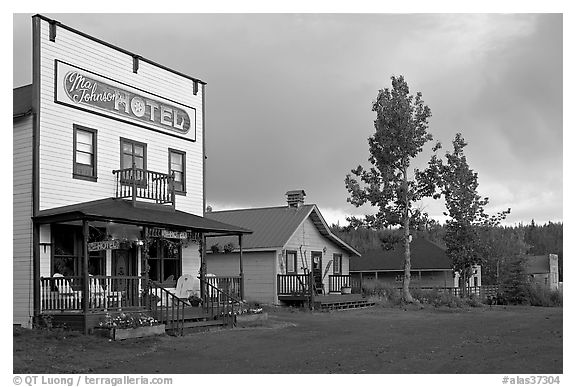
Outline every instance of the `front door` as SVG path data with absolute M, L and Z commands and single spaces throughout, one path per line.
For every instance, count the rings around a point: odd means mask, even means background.
M 319 293 L 323 293 L 322 272 L 322 252 L 312 252 L 312 270 L 316 291 Z
M 137 248 L 133 247 L 129 249 L 123 249 L 113 250 L 112 257 L 112 266 L 111 274 L 113 278 L 112 281 L 112 287 L 114 291 L 123 292 L 126 301 L 133 300 L 138 293 L 138 282 L 136 278 L 137 274 L 136 249 Z

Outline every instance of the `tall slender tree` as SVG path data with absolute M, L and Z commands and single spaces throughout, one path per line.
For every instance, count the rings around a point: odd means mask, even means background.
M 467 144 L 461 134 L 457 133 L 453 141 L 453 152 L 446 152 L 446 162 L 432 155 L 428 168 L 420 174 L 420 182 L 431 190 L 435 185 L 444 197 L 447 212 L 443 213 L 450 217 L 446 222 L 445 240 L 447 248 L 446 253 L 451 259 L 454 270 L 459 273 L 462 280 L 461 285 L 464 293 L 466 290 L 466 284 L 473 266 L 481 263 L 483 259 L 478 227 L 483 226 L 495 227 L 510 213 L 510 209 L 491 216 L 484 212 L 484 208 L 488 203 L 488 197 L 483 198 L 477 193 L 478 185 L 478 175 L 469 166 L 463 150 Z M 441 148 L 438 143 L 436 149 Z M 438 194 L 433 197 L 438 198 Z
M 375 133 L 368 139 L 369 145 L 371 169 L 366 170 L 360 165 L 346 176 L 345 183 L 350 196 L 347 201 L 358 207 L 368 203 L 377 208 L 377 214 L 366 215 L 364 219 L 351 218 L 347 219 L 353 224 L 379 229 L 385 227 L 400 227 L 402 233 L 400 238 L 404 245 L 404 257 L 403 299 L 407 302 L 413 302 L 409 289 L 410 279 L 410 230 L 425 217 L 424 213 L 414 205 L 421 198 L 432 194 L 430 187 L 422 188 L 415 179 L 418 173 L 411 174 L 410 168 L 413 160 L 422 150 L 425 143 L 432 140 L 432 135 L 428 133 L 428 121 L 431 115 L 430 108 L 424 104 L 420 91 L 414 96 L 410 94 L 409 88 L 403 76 L 392 76 L 392 89 L 379 90 L 377 97 L 372 106 L 372 111 L 377 114 L 374 123 Z M 353 175 L 360 179 L 361 184 Z

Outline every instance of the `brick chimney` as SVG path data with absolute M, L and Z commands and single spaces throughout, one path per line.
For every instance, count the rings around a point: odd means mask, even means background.
M 306 195 L 304 191 L 305 190 L 294 190 L 286 192 L 288 206 L 291 207 L 297 208 L 304 204 L 304 199 Z

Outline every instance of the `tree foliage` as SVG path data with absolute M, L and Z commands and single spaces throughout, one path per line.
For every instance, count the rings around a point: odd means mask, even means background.
M 405 258 L 403 290 L 403 298 L 408 302 L 413 301 L 409 291 L 410 273 L 410 255 L 409 240 L 410 230 L 423 222 L 428 217 L 414 204 L 421 199 L 430 194 L 428 187 L 419 184 L 415 177 L 418 173 L 410 177 L 410 169 L 412 161 L 422 150 L 425 143 L 432 140 L 432 135 L 428 133 L 428 121 L 431 115 L 430 108 L 424 104 L 420 91 L 414 96 L 410 93 L 408 85 L 402 76 L 392 76 L 392 89 L 379 90 L 376 100 L 373 102 L 372 111 L 377 114 L 374 122 L 375 132 L 368 140 L 370 153 L 369 162 L 373 165 L 368 169 L 359 166 L 346 176 L 345 183 L 350 196 L 347 201 L 358 207 L 368 203 L 377 209 L 377 213 L 366 215 L 363 220 L 352 217 L 348 219 L 353 225 L 377 229 L 398 226 L 402 229 L 401 239 L 405 248 Z
M 481 264 L 483 260 L 482 247 L 478 230 L 482 226 L 496 226 L 503 220 L 510 211 L 510 209 L 492 216 L 486 214 L 483 209 L 488 203 L 488 197 L 483 198 L 477 193 L 478 187 L 478 175 L 469 166 L 464 150 L 467 144 L 461 134 L 457 133 L 452 143 L 454 150 L 445 154 L 446 161 L 433 155 L 427 169 L 420 173 L 420 182 L 424 189 L 432 190 L 439 189 L 432 197 L 438 198 L 443 195 L 447 211 L 443 214 L 450 216 L 446 223 L 446 230 L 444 238 L 447 248 L 446 253 L 451 259 L 454 270 L 460 273 L 464 288 L 474 265 Z M 441 149 L 440 143 L 434 149 Z

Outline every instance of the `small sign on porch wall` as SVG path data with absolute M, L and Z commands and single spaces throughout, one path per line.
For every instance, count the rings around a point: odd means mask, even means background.
M 120 241 L 118 240 L 109 240 L 107 241 L 102 241 L 92 242 L 88 243 L 88 251 L 93 252 L 91 251 L 113 250 L 120 249 Z

